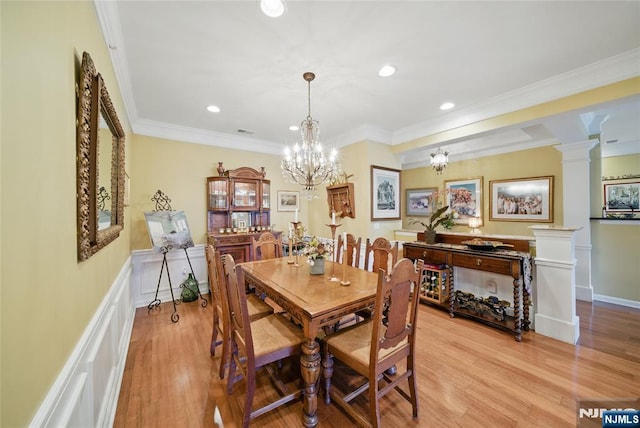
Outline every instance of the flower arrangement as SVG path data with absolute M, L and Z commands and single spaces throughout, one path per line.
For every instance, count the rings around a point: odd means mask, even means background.
M 302 251 L 302 254 L 307 257 L 307 261 L 312 267 L 315 263 L 315 260 L 319 258 L 323 259 L 330 256 L 332 252 L 332 245 L 329 243 L 323 243 L 314 235 Z

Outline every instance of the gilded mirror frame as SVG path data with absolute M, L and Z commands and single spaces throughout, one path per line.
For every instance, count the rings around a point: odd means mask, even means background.
M 78 261 L 84 261 L 117 238 L 124 227 L 125 138 L 125 134 L 101 75 L 97 72 L 89 53 L 83 52 L 78 89 L 77 132 L 77 193 Z M 99 210 L 98 206 L 99 182 L 99 163 L 100 145 L 98 128 L 102 117 L 111 131 L 111 195 L 110 226 L 99 228 Z

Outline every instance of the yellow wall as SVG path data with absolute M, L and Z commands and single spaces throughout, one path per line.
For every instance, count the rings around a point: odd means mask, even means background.
M 152 137 L 136 135 L 132 138 L 131 151 L 131 190 L 130 203 L 132 231 L 132 249 L 146 249 L 152 247 L 147 231 L 144 212 L 155 210 L 155 204 L 151 199 L 159 189 L 171 199 L 171 208 L 185 212 L 195 244 L 206 243 L 207 224 L 206 211 L 206 177 L 219 175 L 216 170 L 219 162 L 223 162 L 225 169 L 235 169 L 241 167 L 250 167 L 258 170 L 264 166 L 267 172 L 266 178 L 271 180 L 271 223 L 276 225 L 276 230 L 287 230 L 289 222 L 294 220 L 294 212 L 278 212 L 276 206 L 277 190 L 300 190 L 300 186 L 285 182 L 280 169 L 280 156 L 187 143 Z M 301 201 L 299 218 L 306 226 L 308 211 L 306 201 Z
M 129 235 L 131 225 L 125 211 L 125 230 L 116 241 L 85 262 L 78 263 L 76 244 L 76 175 L 75 84 L 78 79 L 82 51 L 90 53 L 98 70 L 103 76 L 127 135 L 131 134 L 106 46 L 100 33 L 93 2 L 15 2 L 1 1 L 0 5 L 2 70 L 1 115 L 1 255 L 0 281 L 1 333 L 1 427 L 26 426 L 33 417 L 130 253 Z
M 440 176 L 430 167 L 425 167 L 402 171 L 403 213 L 403 229 L 423 230 L 421 225 L 410 225 L 405 210 L 406 206 L 405 202 L 406 188 L 436 187 L 443 190 L 445 181 L 482 177 L 483 181 L 482 197 L 483 201 L 482 217 L 484 224 L 481 228 L 482 233 L 487 234 L 533 235 L 528 228 L 533 222 L 521 222 L 489 221 L 489 207 L 490 199 L 489 192 L 490 180 L 496 180 L 544 176 L 554 176 L 554 224 L 562 224 L 563 215 L 562 200 L 562 156 L 561 152 L 550 146 L 540 148 L 525 150 L 517 152 L 450 163 Z M 469 225 L 457 225 L 451 230 L 461 232 L 469 232 Z
M 595 294 L 636 301 L 640 301 L 640 288 L 637 281 L 640 276 L 640 266 L 637 249 L 640 244 L 640 228 L 637 220 L 632 222 L 616 221 L 608 222 L 604 224 L 598 221 L 591 221 L 592 255 L 592 281 Z M 640 154 L 622 156 L 602 158 L 599 165 L 592 165 L 592 177 L 595 170 L 602 173 L 592 178 L 592 198 L 598 201 L 597 211 L 592 208 L 592 216 L 601 217 L 601 208 L 604 204 L 603 184 L 612 183 L 617 181 L 601 181 L 601 176 L 610 177 L 621 177 L 625 175 L 640 175 Z M 640 181 L 639 178 L 631 181 Z
M 608 177 L 614 176 L 619 177 L 632 174 L 636 175 L 640 174 L 640 154 L 634 154 L 632 155 L 628 155 L 603 158 L 602 161 L 602 172 L 603 176 Z M 633 181 L 640 181 L 640 179 L 636 179 Z
M 357 237 L 362 237 L 364 243 L 369 238 L 384 237 L 388 239 L 394 239 L 393 231 L 401 227 L 401 220 L 371 221 L 371 165 L 400 169 L 400 164 L 391 151 L 391 146 L 369 141 L 363 141 L 343 148 L 339 151 L 343 169 L 348 175 L 353 175 L 348 181 L 354 184 L 355 219 L 348 217 L 337 219 L 337 223 L 343 225 L 337 229 L 337 233 L 350 233 Z M 330 229 L 326 226 L 331 220 L 325 185 L 319 191 L 319 198 L 309 202 L 309 211 L 310 215 L 309 222 L 313 234 L 325 237 L 330 237 Z

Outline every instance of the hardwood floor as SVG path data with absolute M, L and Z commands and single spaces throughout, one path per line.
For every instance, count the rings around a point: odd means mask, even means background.
M 420 304 L 418 319 L 418 368 L 420 411 L 418 420 L 412 420 L 410 405 L 393 391 L 382 400 L 383 425 L 389 427 L 576 427 L 577 400 L 640 397 L 640 310 L 601 303 L 578 302 L 577 310 L 581 323 L 581 336 L 578 344 L 574 346 L 531 332 L 524 334 L 522 343 L 516 342 L 511 334 L 462 318 L 450 319 L 447 312 Z M 241 381 L 231 397 L 226 395 L 226 382 L 218 380 L 219 351 L 213 358 L 209 353 L 212 318 L 211 304 L 206 309 L 195 302 L 178 305 L 179 323 L 169 321 L 172 309 L 169 303 L 150 313 L 144 308 L 137 309 L 114 425 L 118 427 L 236 427 L 240 418 L 244 390 Z M 287 427 L 301 426 L 302 402 L 296 402 L 257 419 L 251 426 Z M 333 405 L 326 406 L 320 398 L 318 404 L 319 427 L 343 427 L 354 426 L 350 419 Z M 262 400 L 274 393 L 267 376 L 261 376 L 256 400 Z M 349 382 L 353 379 L 347 371 L 333 374 L 336 381 Z

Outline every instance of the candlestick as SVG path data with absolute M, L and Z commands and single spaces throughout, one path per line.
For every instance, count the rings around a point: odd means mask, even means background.
M 343 231 L 343 269 L 342 280 L 340 283 L 341 285 L 346 286 L 350 285 L 350 281 L 347 280 L 347 266 L 348 262 L 347 251 L 347 233 Z
M 341 226 L 341 224 L 335 224 L 335 220 L 332 224 L 326 226 L 331 227 L 332 244 L 334 248 L 334 262 L 332 265 L 332 275 L 330 279 L 330 281 L 339 281 L 339 280 L 335 275 L 335 264 L 338 262 L 337 257 L 337 244 L 335 241 L 335 236 L 336 228 Z M 334 221 L 335 219 L 335 215 L 333 219 Z
M 334 225 L 336 224 L 336 216 L 335 211 L 332 211 L 332 220 L 331 224 Z
M 293 228 L 293 238 L 290 245 L 290 254 L 297 249 L 297 235 L 298 225 L 301 223 L 297 221 L 291 223 Z M 295 255 L 295 261 L 288 260 L 288 264 L 292 264 L 292 266 L 297 267 L 301 266 L 298 262 L 298 253 L 296 250 Z
M 295 212 L 295 218 L 294 222 L 297 223 L 298 223 L 298 215 L 299 209 L 296 209 Z

